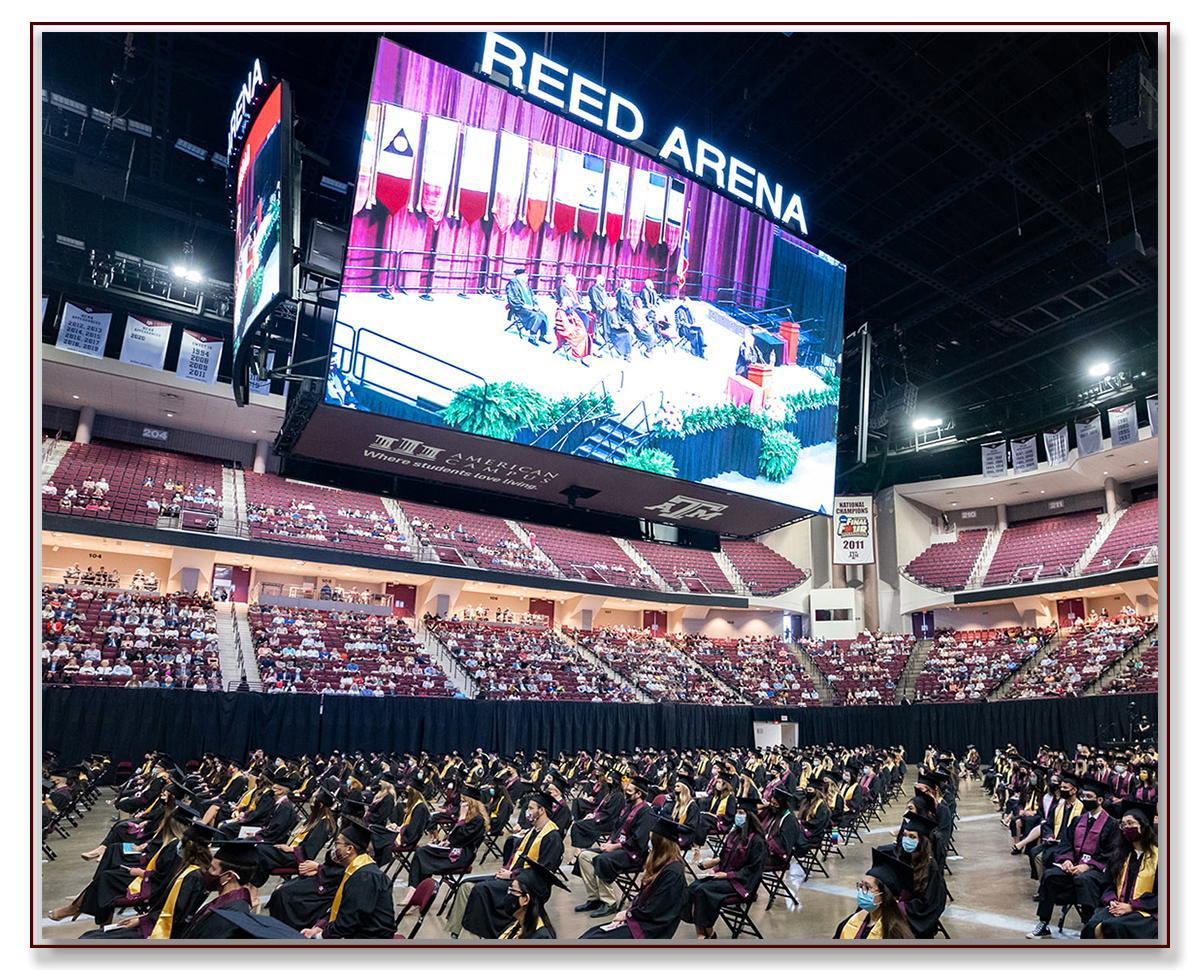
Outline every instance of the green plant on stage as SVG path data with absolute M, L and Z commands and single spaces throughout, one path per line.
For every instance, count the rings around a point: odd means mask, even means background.
M 549 406 L 545 398 L 536 391 L 516 382 L 502 382 L 484 385 L 470 385 L 459 389 L 451 402 L 442 412 L 443 419 L 452 426 L 467 432 L 505 440 L 512 440 L 519 428 L 526 425 L 535 426 L 544 422 Z
M 672 456 L 662 451 L 650 448 L 646 448 L 628 456 L 620 463 L 625 467 L 651 472 L 671 477 L 676 477 L 676 466 Z
M 800 444 L 795 436 L 784 430 L 772 428 L 764 431 L 759 456 L 759 473 L 770 482 L 784 482 L 794 471 L 800 451 Z

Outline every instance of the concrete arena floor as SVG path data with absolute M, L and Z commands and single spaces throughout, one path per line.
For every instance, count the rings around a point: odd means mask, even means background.
M 1027 941 L 1024 936 L 1036 919 L 1031 897 L 1037 886 L 1029 877 L 1027 859 L 1009 855 L 1010 839 L 988 797 L 978 783 L 960 793 L 955 845 L 962 858 L 948 860 L 953 873 L 946 881 L 954 899 L 941 919 L 954 941 L 980 940 L 1017 942 L 1032 946 L 1046 946 L 1049 941 Z M 782 898 L 766 913 L 764 892 L 750 913 L 766 940 L 828 940 L 839 921 L 854 911 L 854 886 L 870 864 L 870 846 L 885 844 L 902 813 L 902 801 L 889 809 L 864 842 L 841 848 L 845 859 L 830 855 L 828 880 L 818 874 L 806 884 L 800 882 L 802 874 L 795 866 L 787 881 L 799 901 L 799 907 Z M 113 812 L 102 800 L 66 841 L 53 836 L 52 846 L 59 856 L 51 862 L 34 861 L 41 871 L 41 894 L 33 925 L 44 941 L 72 941 L 96 926 L 86 915 L 73 923 L 54 923 L 45 918 L 49 909 L 65 904 L 87 885 L 95 866 L 80 859 L 79 853 L 97 846 L 107 831 Z M 572 893 L 555 890 L 548 907 L 560 940 L 573 940 L 596 922 L 572 910 L 584 899 L 581 880 L 571 877 Z M 422 944 L 445 939 L 452 945 L 472 945 L 467 942 L 449 941 L 444 920 L 435 916 L 438 900 L 416 938 Z M 694 928 L 682 922 L 674 938 L 679 942 L 694 940 Z M 1074 911 L 1065 924 L 1066 936 L 1078 939 L 1079 920 Z M 493 872 L 499 866 L 494 857 L 476 872 Z M 718 924 L 719 943 L 729 944 L 727 927 Z M 265 897 L 279 882 L 273 877 L 260 892 Z M 915 770 L 911 765 L 906 790 L 910 795 Z M 403 880 L 396 881 L 396 899 L 403 897 Z M 411 915 L 401 930 L 411 927 Z

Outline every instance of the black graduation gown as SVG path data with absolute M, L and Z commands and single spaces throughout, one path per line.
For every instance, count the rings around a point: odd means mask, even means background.
M 608 836 L 625 809 L 625 801 L 623 793 L 614 788 L 592 814 L 576 821 L 571 830 L 571 841 L 574 848 L 580 850 L 589 848 L 599 843 L 603 837 Z
M 679 842 L 681 850 L 686 851 L 695 845 L 699 836 L 700 810 L 698 803 L 693 799 L 683 811 L 683 816 L 677 820 L 681 830 Z M 673 809 L 670 817 L 675 818 Z
M 768 855 L 767 865 L 772 868 L 781 868 L 788 862 L 801 835 L 800 825 L 794 814 L 789 810 L 784 813 L 781 818 L 772 818 L 766 828 Z
M 661 869 L 649 886 L 642 887 L 628 909 L 629 919 L 624 925 L 610 931 L 603 931 L 601 926 L 594 926 L 581 935 L 580 939 L 665 939 L 673 936 L 688 898 L 685 870 L 681 860 L 673 860 Z
M 285 797 L 277 800 L 273 805 L 270 813 L 261 824 L 262 828 L 256 836 L 261 842 L 268 844 L 282 843 L 290 836 L 296 825 L 298 814 L 295 806 L 289 798 Z
M 800 827 L 795 847 L 795 853 L 799 855 L 807 851 L 814 846 L 819 846 L 826 830 L 831 826 L 831 814 L 827 803 L 823 797 L 817 796 L 816 810 L 811 818 L 805 817 L 799 818 Z M 803 815 L 807 816 L 808 812 L 802 808 Z
M 487 823 L 484 817 L 478 814 L 465 823 L 455 824 L 448 836 L 448 846 L 426 845 L 420 847 L 413 857 L 408 879 L 410 886 L 416 886 L 428 876 L 466 869 L 474 861 L 476 853 L 487 832 Z
M 918 894 L 906 890 L 900 897 L 900 905 L 916 939 L 933 939 L 936 934 L 938 923 L 947 903 L 947 894 L 943 871 L 935 853 L 930 865 L 927 884 L 924 893 Z M 894 844 L 879 847 L 879 851 L 911 865 L 911 858 Z
M 649 804 L 643 801 L 626 816 L 619 830 L 612 833 L 611 840 L 618 843 L 623 847 L 598 854 L 593 861 L 594 872 L 599 880 L 612 884 L 619 873 L 641 868 L 648 856 L 650 833 L 658 817 Z
M 395 916 L 390 881 L 373 862 L 359 867 L 344 881 L 337 918 L 327 923 L 323 930 L 323 937 L 329 939 L 391 939 L 395 931 Z
M 328 917 L 336 891 L 344 874 L 345 867 L 332 863 L 327 856 L 326 861 L 318 867 L 316 875 L 295 878 L 285 882 L 273 891 L 267 903 L 268 914 L 284 923 L 297 929 L 309 928 Z
M 294 850 L 283 850 L 276 848 L 276 843 L 264 842 L 258 845 L 259 859 L 258 869 L 253 881 L 256 886 L 263 886 L 274 869 L 297 869 L 299 861 Z M 329 822 L 321 822 L 308 832 L 297 847 L 300 851 L 301 860 L 314 860 L 333 834 Z M 279 844 L 285 844 L 282 839 Z
M 245 913 L 250 913 L 249 892 L 245 887 L 225 894 L 207 904 L 198 911 L 183 933 L 182 939 L 233 939 L 238 930 L 234 924 L 215 914 L 213 910 L 220 909 Z
M 708 810 L 702 811 L 697 823 L 697 835 L 694 841 L 696 845 L 703 845 L 710 831 L 727 832 L 733 827 L 733 820 L 736 813 L 737 799 L 735 794 L 731 793 L 727 795 L 713 796 Z M 724 799 L 724 810 L 720 812 L 721 806 Z
M 97 923 L 107 923 L 111 921 L 116 901 L 127 896 L 129 886 L 134 878 L 126 869 L 120 868 L 122 860 L 118 845 L 105 852 L 107 859 L 112 852 L 114 861 L 111 867 L 98 869 L 93 879 L 82 895 L 80 902 L 80 911 L 93 915 Z M 151 905 L 161 905 L 178 865 L 179 842 L 173 842 L 161 847 L 153 843 L 147 846 L 145 866 L 157 854 L 153 868 L 143 880 L 142 887 L 148 882 L 150 887 L 148 899 Z M 140 863 L 135 863 L 139 868 L 144 866 Z
M 724 846 L 716 870 L 729 873 L 728 877 L 698 879 L 688 887 L 688 899 L 683 912 L 682 919 L 704 928 L 712 927 L 715 923 L 723 901 L 730 896 L 740 896 L 743 900 L 753 895 L 760 884 L 767 854 L 766 842 L 761 835 L 752 834 L 747 844 L 736 838 L 736 833 L 731 833 Z
M 492 875 L 475 882 L 463 912 L 462 928 L 484 939 L 496 939 L 512 921 L 512 915 L 515 910 L 515 899 L 509 895 L 512 879 L 498 879 Z M 538 862 L 554 873 L 558 869 L 563 857 L 563 840 L 559 830 L 552 830 L 543 836 L 538 849 Z M 519 839 L 505 857 L 506 865 L 515 865 L 519 860 L 515 857 L 520 844 Z
M 410 815 L 406 810 L 405 815 L 409 816 L 406 824 L 402 824 L 393 843 L 395 847 L 411 847 L 416 845 L 424 835 L 430 821 L 430 812 L 428 806 L 423 802 L 419 802 L 414 805 Z
M 181 938 L 188 924 L 208 894 L 203 884 L 203 870 L 197 869 L 183 877 L 172 912 L 171 938 Z M 141 939 L 149 937 L 165 905 L 169 889 L 161 902 L 141 917 L 139 925 L 132 928 L 107 931 L 101 928 L 81 934 L 80 939 Z M 168 885 L 173 885 L 176 880 L 172 880 Z

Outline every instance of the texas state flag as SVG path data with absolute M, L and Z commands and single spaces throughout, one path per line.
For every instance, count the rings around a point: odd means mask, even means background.
M 553 200 L 554 204 L 552 223 L 557 232 L 563 234 L 573 231 L 576 225 L 582 170 L 582 156 L 580 152 L 559 148 L 555 174 Z
M 656 246 L 661 240 L 661 236 L 666 199 L 667 177 L 661 174 L 650 172 L 649 177 L 649 187 L 646 202 L 644 233 L 645 239 L 650 246 Z
M 458 214 L 468 223 L 475 223 L 487 213 L 488 201 L 491 189 L 496 147 L 496 131 L 472 127 L 465 127 L 459 181 Z
M 578 224 L 580 232 L 588 238 L 593 236 L 597 228 L 604 195 L 603 190 L 605 160 L 600 156 L 585 154 L 582 162 L 578 208 Z
M 605 197 L 604 215 L 605 225 L 605 233 L 610 243 L 615 244 L 620 241 L 624 226 L 629 180 L 629 168 L 625 165 L 614 162 L 609 165 L 608 182 Z
M 376 164 L 377 174 L 375 196 L 393 215 L 407 206 L 411 195 L 416 151 L 421 129 L 421 115 L 417 112 L 391 104 L 384 104 L 381 134 Z

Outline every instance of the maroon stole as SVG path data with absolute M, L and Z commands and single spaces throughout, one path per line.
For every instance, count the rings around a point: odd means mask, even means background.
M 1093 821 L 1088 814 L 1081 814 L 1076 823 L 1073 842 L 1074 846 L 1074 855 L 1080 864 L 1087 864 L 1093 867 L 1103 870 L 1105 866 L 1104 862 L 1096 858 L 1101 833 L 1109 817 L 1102 808 Z M 1089 828 L 1089 819 L 1091 823 Z
M 735 874 L 745 863 L 748 852 L 749 841 L 731 836 L 726 842 L 721 862 L 722 868 L 728 875 L 728 879 L 733 889 L 743 898 L 748 897 L 748 892 L 737 879 Z
M 631 840 L 636 831 L 638 821 L 644 811 L 648 811 L 648 803 L 643 799 L 635 806 L 627 807 L 625 816 L 623 817 L 619 836 L 615 841 L 623 847 L 634 863 L 640 863 L 644 858 L 646 851 L 646 847 L 633 845 Z

